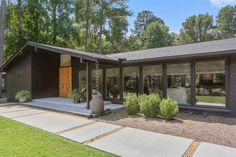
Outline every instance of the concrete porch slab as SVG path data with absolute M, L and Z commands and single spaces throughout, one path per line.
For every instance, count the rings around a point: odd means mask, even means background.
M 141 130 L 130 128 L 125 128 L 121 130 L 100 139 L 89 144 L 88 145 L 95 148 L 115 154 L 126 157 L 177 157 L 181 157 L 191 144 L 193 140 L 173 136 L 167 135 Z
M 15 120 L 32 126 L 54 133 L 69 129 L 74 127 L 93 122 L 91 120 L 80 118 L 77 117 L 64 114 L 56 113 L 52 112 L 48 112 L 46 113 L 35 115 L 25 117 L 13 118 Z
M 14 112 L 0 113 L 0 115 L 8 118 L 12 118 L 16 117 L 25 116 L 30 115 L 28 116 L 36 114 L 46 113 L 46 111 L 34 109 L 28 109 L 30 110 L 26 110 Z
M 72 100 L 67 98 L 53 97 L 55 98 L 49 98 L 33 99 L 33 101 L 25 103 L 23 103 L 23 105 L 35 107 L 43 108 L 52 110 L 65 112 L 79 115 L 89 117 L 93 116 L 92 115 L 91 110 L 89 110 L 85 107 L 87 107 L 87 103 L 85 102 L 74 104 Z M 123 105 L 115 104 L 110 103 L 112 102 L 106 101 L 105 102 L 105 107 L 104 105 L 105 110 L 115 110 L 122 109 L 123 107 Z
M 0 109 L 0 113 L 14 112 L 19 111 L 25 110 L 29 110 L 31 108 L 21 106 L 19 105 L 9 105 L 7 106 L 1 106 Z
M 199 146 L 195 153 L 194 153 L 193 157 L 235 157 L 236 155 L 236 149 L 234 148 L 224 146 L 213 144 L 202 142 Z
M 120 126 L 110 124 L 101 122 L 95 122 L 97 123 L 91 124 L 89 125 L 84 127 L 73 130 L 60 134 L 62 136 L 69 139 L 82 143 L 92 139 L 96 137 L 104 134 L 115 130 L 116 129 L 120 128 Z

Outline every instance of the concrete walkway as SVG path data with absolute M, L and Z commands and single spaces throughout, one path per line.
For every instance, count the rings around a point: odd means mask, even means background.
M 11 105 L 7 106 L 1 105 L 0 108 L 0 115 L 44 130 L 49 132 L 54 133 L 71 140 L 82 143 L 95 148 L 115 154 L 122 156 L 133 157 L 180 157 L 184 156 L 185 157 L 185 153 L 192 148 L 191 147 L 194 140 L 156 133 L 127 127 L 123 127 L 119 126 L 91 120 L 82 117 L 49 111 L 33 108 L 25 107 L 17 105 Z M 196 157 L 236 157 L 236 149 L 228 147 L 211 144 L 202 142 L 191 156 Z

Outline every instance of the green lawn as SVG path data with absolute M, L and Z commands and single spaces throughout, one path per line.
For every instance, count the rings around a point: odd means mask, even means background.
M 225 104 L 225 97 L 215 96 L 197 96 L 197 101 L 200 102 L 215 103 L 221 104 Z
M 39 129 L 28 126 L 9 119 L 4 118 L 0 116 L 0 157 L 108 157 L 115 156 L 101 151 L 99 151 L 91 148 L 75 142 L 71 141 L 50 133 L 43 131 Z

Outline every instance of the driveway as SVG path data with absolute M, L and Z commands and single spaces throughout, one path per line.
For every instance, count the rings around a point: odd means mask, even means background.
M 236 157 L 236 149 L 228 147 L 206 143 L 202 142 L 193 150 L 193 145 L 194 141 L 190 139 L 156 133 L 142 130 L 119 126 L 101 122 L 97 122 L 93 120 L 77 116 L 34 108 L 26 107 L 27 106 L 11 105 L 8 106 L 0 105 L 0 115 L 44 130 L 53 133 L 57 134 L 65 138 L 88 145 L 89 146 L 121 156 L 134 157 L 176 157 L 187 156 L 186 153 L 191 151 L 189 156 L 198 157 L 212 157 L 210 156 L 219 157 Z

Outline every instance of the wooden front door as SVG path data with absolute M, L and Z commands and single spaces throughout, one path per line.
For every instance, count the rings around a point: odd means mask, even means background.
M 68 95 L 71 91 L 72 85 L 71 81 L 72 83 L 72 68 L 70 67 L 62 67 L 64 68 L 60 68 L 59 73 L 59 96 L 62 97 L 68 97 Z

